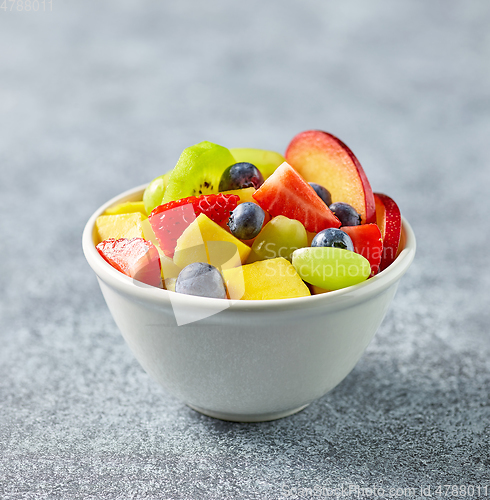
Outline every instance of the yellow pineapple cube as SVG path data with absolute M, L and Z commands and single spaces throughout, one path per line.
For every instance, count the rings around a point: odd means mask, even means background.
M 147 216 L 143 201 L 139 201 L 137 202 L 124 202 L 108 208 L 104 213 L 104 215 L 113 215 L 134 213 L 139 212 L 146 216 Z
M 97 218 L 95 225 L 99 238 L 99 242 L 112 238 L 116 239 L 125 238 L 144 238 L 142 226 L 142 222 L 145 218 L 142 213 L 138 212 L 133 213 L 113 215 L 102 215 Z
M 173 260 L 175 265 L 180 268 L 184 268 L 187 265 L 196 262 L 206 262 L 214 266 L 218 269 L 225 269 L 238 266 L 245 262 L 251 250 L 250 248 L 206 216 L 202 212 L 184 231 L 177 241 Z
M 174 261 L 169 257 L 167 256 L 157 247 L 159 251 L 160 257 L 162 277 L 165 280 L 175 278 L 177 278 L 181 270 L 181 268 L 175 265 Z
M 164 280 L 165 285 L 165 289 L 170 291 L 175 292 L 175 286 L 177 278 L 168 278 Z
M 239 204 L 247 202 L 257 203 L 253 197 L 252 198 L 252 194 L 257 190 L 253 187 L 248 187 L 250 188 L 245 188 L 233 190 L 225 191 L 221 192 L 220 194 L 226 195 L 231 194 L 237 195 L 241 198 L 240 199 L 237 204 Z
M 229 298 L 237 300 L 265 300 L 291 298 L 309 296 L 310 292 L 308 288 L 289 261 L 281 257 L 259 261 L 239 267 L 224 270 L 223 275 L 228 290 Z
M 141 222 L 142 230 L 144 235 L 144 239 L 153 243 L 159 251 L 161 253 L 163 253 L 159 247 L 159 245 L 155 234 L 151 226 L 148 218 L 146 218 Z
M 182 269 L 176 266 L 172 259 L 164 254 L 164 252 L 160 249 L 158 241 L 154 232 L 148 219 L 146 219 L 141 222 L 145 241 L 150 241 L 154 244 L 157 249 L 159 253 L 161 265 L 161 269 L 162 279 L 166 280 L 172 278 L 176 278 Z

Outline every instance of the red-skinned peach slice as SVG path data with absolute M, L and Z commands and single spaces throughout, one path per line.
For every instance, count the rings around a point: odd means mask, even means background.
M 362 167 L 352 151 L 341 141 L 331 134 L 317 130 L 309 130 L 296 135 L 288 146 L 285 156 L 288 163 L 308 182 L 315 182 L 327 188 L 332 196 L 332 202 L 344 202 L 353 206 L 362 218 L 362 223 L 374 223 L 376 219 L 374 197 L 370 184 Z
M 406 234 L 402 224 L 401 234 L 400 237 L 400 241 L 398 247 L 396 255 L 396 259 L 398 256 L 405 247 L 406 243 Z
M 355 226 L 347 226 L 341 227 L 341 230 L 349 235 L 353 243 L 355 252 L 360 254 L 370 262 L 371 266 L 371 276 L 377 275 L 382 257 L 383 251 L 383 244 L 381 231 L 378 226 L 379 225 L 373 223 Z
M 401 232 L 401 214 L 399 208 L 392 198 L 386 195 L 379 193 L 374 194 L 376 210 L 376 222 L 381 232 L 383 239 L 383 254 L 380 265 L 380 271 L 385 269 L 395 260 L 400 242 Z

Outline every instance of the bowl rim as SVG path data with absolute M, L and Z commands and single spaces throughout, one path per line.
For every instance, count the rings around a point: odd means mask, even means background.
M 374 296 L 382 292 L 399 280 L 408 269 L 414 258 L 416 250 L 416 239 L 412 228 L 406 219 L 402 216 L 402 229 L 405 234 L 405 246 L 393 263 L 375 276 L 359 284 L 322 294 L 296 298 L 263 300 L 230 300 L 230 307 L 226 310 L 251 311 L 265 311 L 292 310 L 316 308 L 336 308 L 341 304 L 356 302 L 370 296 Z M 200 309 L 216 309 L 217 302 L 222 303 L 223 299 L 217 299 L 180 294 L 141 283 L 136 286 L 133 279 L 118 271 L 103 259 L 95 248 L 94 239 L 96 218 L 108 208 L 119 203 L 141 199 L 142 194 L 148 183 L 124 191 L 112 198 L 95 210 L 88 220 L 84 228 L 82 236 L 82 249 L 88 263 L 99 279 L 120 292 L 137 300 L 159 306 L 168 306 L 170 302 L 170 294 L 172 294 L 172 303 L 178 302 L 189 307 L 196 307 Z

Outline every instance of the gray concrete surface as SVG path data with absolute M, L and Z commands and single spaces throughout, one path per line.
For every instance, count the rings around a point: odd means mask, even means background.
M 53 1 L 51 12 L 17 10 L 19 2 L 0 10 L 0 279 L 0 498 L 187 499 L 270 499 L 312 497 L 305 488 L 377 487 L 418 489 L 422 486 L 465 485 L 490 489 L 490 365 L 489 316 L 490 52 L 490 5 L 488 1 L 384 0 L 236 2 Z M 418 236 L 418 257 L 401 285 L 391 311 L 359 364 L 341 385 L 297 415 L 275 422 L 251 425 L 227 423 L 199 415 L 163 391 L 139 367 L 120 336 L 81 252 L 81 230 L 92 211 L 112 195 L 147 181 L 172 167 L 184 147 L 206 139 L 228 146 L 250 146 L 283 150 L 294 134 L 307 128 L 323 128 L 341 137 L 357 153 L 375 189 L 395 197 Z

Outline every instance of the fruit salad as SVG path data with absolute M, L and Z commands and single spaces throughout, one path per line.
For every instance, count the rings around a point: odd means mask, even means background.
M 295 136 L 287 148 L 284 156 L 277 152 L 246 148 L 231 149 L 206 141 L 185 149 L 173 170 L 157 177 L 147 186 L 141 200 L 112 206 L 96 219 L 97 251 L 114 268 L 137 281 L 175 293 L 222 299 L 245 300 L 287 299 L 325 293 L 362 283 L 387 268 L 396 258 L 403 246 L 401 216 L 397 204 L 387 195 L 373 192 L 364 170 L 351 150 L 333 134 L 311 129 Z

